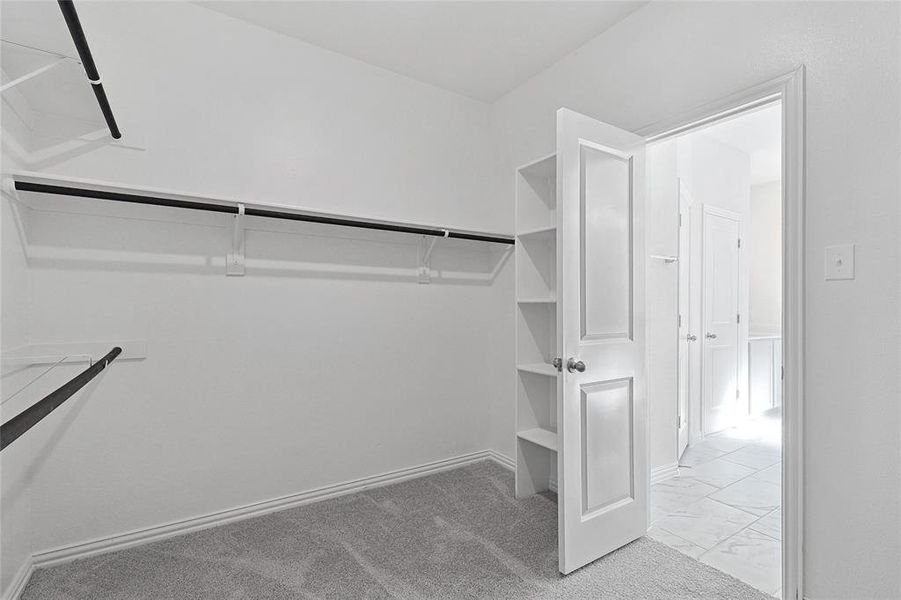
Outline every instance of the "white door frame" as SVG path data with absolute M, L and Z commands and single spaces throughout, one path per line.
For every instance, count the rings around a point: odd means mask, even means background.
M 702 106 L 670 119 L 645 127 L 638 131 L 648 142 L 659 141 L 778 100 L 782 105 L 782 149 L 783 323 L 782 327 L 784 362 L 783 393 L 783 457 L 782 490 L 783 521 L 782 568 L 783 599 L 790 600 L 803 598 L 803 432 L 805 363 L 804 358 L 805 226 L 805 129 L 804 66 L 794 71 Z
M 677 238 L 678 242 L 677 305 L 678 336 L 676 361 L 677 375 L 677 391 L 676 400 L 677 404 L 676 461 L 677 466 L 685 449 L 697 441 L 697 437 L 692 430 L 692 413 L 698 410 L 692 406 L 694 402 L 691 393 L 692 345 L 688 337 L 691 333 L 691 294 L 690 284 L 691 248 L 693 231 L 691 213 L 693 201 L 682 179 L 678 178 L 679 225 Z

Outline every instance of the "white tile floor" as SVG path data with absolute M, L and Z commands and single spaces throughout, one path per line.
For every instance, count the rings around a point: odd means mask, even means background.
M 719 433 L 688 449 L 682 457 L 679 476 L 653 485 L 651 489 L 651 525 L 649 536 L 743 581 L 768 594 L 781 597 L 781 413 L 775 410 L 735 428 Z

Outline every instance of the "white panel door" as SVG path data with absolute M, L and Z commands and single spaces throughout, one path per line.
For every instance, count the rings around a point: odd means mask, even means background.
M 702 400 L 702 427 L 704 435 L 720 431 L 734 425 L 740 413 L 738 396 L 740 367 L 739 361 L 740 259 L 740 216 L 734 213 L 705 205 L 703 228 L 703 272 L 702 276 L 703 320 L 704 326 L 702 374 L 703 385 Z
M 647 429 L 644 363 L 644 141 L 638 136 L 563 108 L 557 112 L 558 233 L 558 333 L 563 354 L 562 399 L 558 406 L 558 476 L 559 568 L 562 573 L 570 572 L 646 534 L 648 503 Z

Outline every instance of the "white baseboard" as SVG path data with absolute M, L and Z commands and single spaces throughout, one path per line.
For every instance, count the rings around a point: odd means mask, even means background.
M 679 466 L 677 461 L 672 463 L 651 469 L 650 474 L 650 481 L 651 485 L 667 480 L 679 474 Z
M 324 487 L 279 498 L 259 502 L 218 512 L 77 544 L 36 552 L 33 557 L 33 567 L 44 567 L 141 545 L 196 531 L 299 506 L 334 497 L 353 493 L 428 475 L 484 460 L 492 460 L 511 470 L 513 462 L 510 458 L 491 450 L 485 450 L 460 456 Z
M 505 455 L 491 449 L 491 459 L 500 465 L 512 471 L 515 471 L 516 465 L 515 460 Z M 549 490 L 554 493 L 558 493 L 557 483 L 556 479 L 549 479 Z
M 34 570 L 34 565 L 32 559 L 28 558 L 20 567 L 7 589 L 2 595 L 2 600 L 17 600 L 20 596 L 31 576 Z
M 510 471 L 515 471 L 516 464 L 514 459 L 494 450 L 489 450 L 488 452 L 490 455 L 491 460 Z

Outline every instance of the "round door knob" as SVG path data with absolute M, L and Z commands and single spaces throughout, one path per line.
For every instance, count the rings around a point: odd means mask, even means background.
M 706 333 L 705 337 L 709 339 L 715 339 L 717 338 L 717 334 L 713 333 Z
M 580 361 L 576 361 L 573 357 L 567 360 L 567 370 L 572 373 L 573 372 L 583 372 L 586 370 L 586 366 L 584 362 Z
M 686 337 L 686 340 L 690 342 L 696 341 L 697 340 L 697 336 L 692 334 L 688 334 Z

